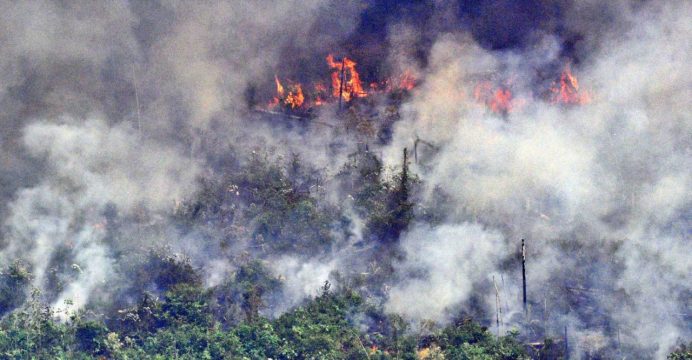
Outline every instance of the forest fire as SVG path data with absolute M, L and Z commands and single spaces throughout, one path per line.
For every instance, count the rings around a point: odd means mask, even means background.
M 306 88 L 311 90 L 304 91 L 305 87 L 300 83 L 289 82 L 289 85 L 284 86 L 278 76 L 275 75 L 276 94 L 266 106 L 270 109 L 274 109 L 280 105 L 284 108 L 293 110 L 300 109 L 307 109 L 313 107 L 318 107 L 331 102 L 343 102 L 347 103 L 357 98 L 364 98 L 376 93 L 389 93 L 399 90 L 411 91 L 416 85 L 417 80 L 412 70 L 406 70 L 398 76 L 393 78 L 388 78 L 379 82 L 373 82 L 364 87 L 361 77 L 356 68 L 357 62 L 347 57 L 338 60 L 330 53 L 326 58 L 327 65 L 330 71 L 330 86 L 326 86 L 324 82 L 317 82 Z
M 330 81 L 328 85 L 320 81 L 308 86 L 296 82 L 286 81 L 287 86 L 282 83 L 279 77 L 275 76 L 276 93 L 266 106 L 270 109 L 275 109 L 280 105 L 283 109 L 292 111 L 297 110 L 301 111 L 335 102 L 348 103 L 358 98 L 365 98 L 371 95 L 392 93 L 398 91 L 412 91 L 417 85 L 417 79 L 412 70 L 405 70 L 399 75 L 372 82 L 364 86 L 360 75 L 356 68 L 357 62 L 347 57 L 339 59 L 330 54 L 325 58 L 330 74 Z M 487 107 L 492 113 L 505 115 L 518 110 L 526 104 L 526 99 L 517 98 L 512 89 L 510 81 L 498 82 L 487 80 L 481 80 L 473 87 L 473 97 L 475 101 Z M 557 80 L 552 83 L 544 99 L 552 104 L 579 105 L 589 104 L 592 100 L 592 95 L 580 88 L 577 78 L 572 73 L 568 63 Z
M 551 94 L 550 101 L 555 104 L 581 105 L 590 103 L 592 98 L 588 92 L 581 90 L 577 79 L 572 73 L 569 64 L 567 64 L 560 76 L 559 81 L 554 82 L 550 90 Z
M 354 97 L 364 97 L 368 96 L 367 92 L 363 89 L 359 73 L 355 70 L 356 62 L 346 57 L 344 57 L 340 63 L 336 61 L 332 54 L 329 54 L 326 59 L 328 65 L 332 70 L 331 74 L 332 94 L 336 99 L 341 98 L 345 101 L 349 101 Z
M 399 80 L 399 88 L 406 90 L 412 90 L 416 85 L 416 79 L 412 72 L 410 70 L 406 70 L 401 76 Z
M 284 87 L 281 83 L 278 77 L 279 76 L 275 76 L 276 89 L 277 95 L 270 102 L 268 107 L 273 108 L 282 103 L 292 109 L 302 106 L 305 100 L 305 97 L 303 93 L 301 84 L 294 84 L 289 87 L 288 93 L 287 94 Z
M 474 95 L 475 100 L 486 105 L 489 109 L 495 113 L 502 114 L 506 114 L 512 111 L 520 103 L 513 99 L 513 95 L 510 89 L 501 86 L 494 88 L 492 84 L 486 80 L 475 86 Z
M 516 98 L 511 89 L 511 86 L 506 83 L 503 85 L 496 85 L 490 81 L 480 81 L 474 88 L 473 94 L 475 100 L 479 103 L 483 104 L 494 113 L 501 114 L 507 114 L 517 110 L 527 103 L 525 99 Z M 554 81 L 549 89 L 548 94 L 545 98 L 548 102 L 555 105 L 559 104 L 572 105 L 584 105 L 592 102 L 592 95 L 588 92 L 580 88 L 577 78 L 572 73 L 568 63 L 560 74 L 559 79 Z
M 269 1 L 92 1 L 1 1 L 0 105 L 0 358 L 297 359 L 685 359 L 692 360 L 692 296 L 690 241 L 692 179 L 690 175 L 692 72 L 690 0 Z

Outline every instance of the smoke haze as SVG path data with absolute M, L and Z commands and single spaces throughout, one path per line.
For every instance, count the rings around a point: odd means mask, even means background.
M 268 311 L 277 314 L 316 292 L 326 279 L 339 285 L 340 275 L 370 272 L 368 257 L 380 248 L 364 245 L 364 220 L 335 178 L 363 142 L 382 159 L 385 177 L 401 166 L 401 150 L 417 148 L 410 168 L 420 178 L 417 213 L 431 214 L 437 222 L 414 221 L 398 240 L 392 275 L 383 291 L 373 291 L 374 301 L 416 323 L 426 320 L 448 323 L 461 313 L 474 313 L 488 323 L 495 311 L 494 279 L 500 283 L 505 331 L 514 326 L 536 331 L 522 316 L 519 242 L 527 239 L 527 267 L 531 320 L 544 322 L 546 335 L 559 336 L 564 326 L 582 342 L 573 352 L 592 352 L 620 341 L 626 349 L 642 348 L 660 359 L 681 339 L 691 339 L 689 224 L 692 213 L 691 141 L 692 55 L 692 4 L 687 1 L 509 1 L 422 2 L 314 0 L 192 3 L 173 1 L 52 2 L 47 0 L 0 3 L 0 197 L 0 266 L 20 259 L 30 264 L 33 287 L 44 289 L 51 303 L 60 307 L 68 298 L 77 309 L 108 293 L 111 284 L 131 281 L 116 274 L 118 254 L 167 245 L 206 271 L 206 284 L 214 286 L 235 269 L 238 254 L 257 252 L 249 246 L 253 234 L 228 236 L 217 229 L 179 231 L 173 217 L 177 205 L 200 191 L 200 178 L 217 176 L 228 163 L 248 164 L 259 153 L 268 153 L 267 161 L 288 162 L 295 155 L 318 175 L 306 182 L 326 205 L 342 208 L 344 231 L 331 230 L 332 247 L 311 253 L 279 252 L 263 256 L 274 273 L 284 279 L 282 298 Z M 388 139 L 371 141 L 360 131 L 354 136 L 333 104 L 319 111 L 313 123 L 296 126 L 272 123 L 255 112 L 256 99 L 271 93 L 275 73 L 297 81 L 330 75 L 323 59 L 330 52 L 356 59 L 364 74 L 413 72 L 417 85 L 402 103 Z M 487 77 L 510 79 L 517 110 L 500 115 L 474 100 L 474 85 Z M 584 106 L 552 103 L 546 91 L 567 63 L 593 100 Z M 383 101 L 372 106 L 383 113 L 388 105 Z M 232 242 L 221 252 L 220 238 Z

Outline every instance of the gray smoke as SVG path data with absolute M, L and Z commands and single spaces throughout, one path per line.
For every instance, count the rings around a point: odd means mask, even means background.
M 517 244 L 526 237 L 528 245 L 529 298 L 535 315 L 546 319 L 547 335 L 558 336 L 564 325 L 581 340 L 575 352 L 593 352 L 613 342 L 618 332 L 625 347 L 644 345 L 661 358 L 678 339 L 690 338 L 690 258 L 688 254 L 691 209 L 690 102 L 692 90 L 690 2 L 594 1 L 553 1 L 534 13 L 523 12 L 515 24 L 508 13 L 526 7 L 506 1 L 480 1 L 478 6 L 436 1 L 418 17 L 381 19 L 386 33 L 368 41 L 388 48 L 382 60 L 395 73 L 412 71 L 419 83 L 401 109 L 402 119 L 394 125 L 391 144 L 370 146 L 382 156 L 388 170 L 401 164 L 401 149 L 422 140 L 434 146 L 419 146 L 412 169 L 422 179 L 419 208 L 439 216 L 439 225 L 416 223 L 399 240 L 402 259 L 396 262 L 384 307 L 416 321 L 431 319 L 444 324 L 463 311 L 481 307 L 487 315 L 495 312 L 493 277 L 505 280 L 500 288 L 505 326 L 523 326 Z M 51 268 L 70 252 L 69 267 L 58 277 L 64 284 L 50 300 L 59 307 L 68 299 L 80 308 L 113 278 L 113 249 L 137 249 L 151 245 L 170 245 L 189 254 L 207 273 L 206 285 L 214 286 L 235 268 L 228 258 L 202 247 L 204 236 L 194 233 L 179 239 L 166 220 L 178 202 L 194 196 L 198 178 L 209 171 L 208 158 L 234 149 L 267 151 L 280 162 L 295 154 L 325 175 L 319 195 L 324 202 L 341 205 L 351 224 L 352 236 L 337 235 L 334 250 L 316 257 L 276 255 L 269 264 L 283 278 L 287 297 L 276 309 L 283 310 L 316 293 L 325 280 L 335 281 L 334 273 L 366 273 L 371 250 L 358 248 L 365 222 L 351 208 L 350 199 L 329 178 L 336 175 L 362 138 L 348 134 L 333 107 L 326 106 L 313 125 L 295 130 L 259 121 L 248 106 L 247 91 L 289 66 L 311 69 L 309 58 L 333 51 L 361 60 L 344 49 L 356 49 L 369 34 L 357 34 L 361 13 L 378 2 L 304 1 L 152 2 L 30 1 L 0 3 L 0 167 L 0 266 L 21 257 L 31 265 L 34 286 L 45 289 L 55 279 Z M 548 69 L 562 66 L 573 57 L 572 70 L 593 100 L 582 107 L 550 104 L 543 93 L 554 77 Z M 517 108 L 505 116 L 493 113 L 474 99 L 474 85 L 490 76 L 511 82 Z M 138 219 L 115 244 L 108 234 L 107 209 L 116 209 L 122 219 Z M 491 50 L 515 39 L 521 46 Z M 151 223 L 161 232 L 135 230 Z
M 244 92 L 250 83 L 262 80 L 282 61 L 282 52 L 288 44 L 306 53 L 323 49 L 300 34 L 315 33 L 316 21 L 335 10 L 342 16 L 326 31 L 318 30 L 325 47 L 353 28 L 357 7 L 319 2 L 215 2 L 195 5 L 184 2 L 76 2 L 64 3 L 45 1 L 12 2 L 0 4 L 0 46 L 4 55 L 0 63 L 0 99 L 2 103 L 0 153 L 3 165 L 0 183 L 3 198 L 0 261 L 5 265 L 19 257 L 29 262 L 34 274 L 33 285 L 42 289 L 49 281 L 47 273 L 68 251 L 74 263 L 60 279 L 63 284 L 53 300 L 58 307 L 69 298 L 77 308 L 87 303 L 91 294 L 112 277 L 112 247 L 128 249 L 126 245 L 108 244 L 106 210 L 115 209 L 121 218 L 149 217 L 166 229 L 165 218 L 180 201 L 193 196 L 206 159 L 200 145 L 206 137 L 213 137 L 221 150 L 247 135 L 246 126 L 238 126 L 248 111 Z M 152 239 L 151 233 L 132 232 L 122 240 L 144 246 L 172 244 L 177 249 L 189 249 L 190 239 Z M 214 274 L 228 271 L 221 260 L 194 248 L 196 257 L 214 262 L 208 283 L 215 283 Z M 242 145 L 270 142 L 278 130 L 263 128 Z
M 486 51 L 463 35 L 451 34 L 439 38 L 432 47 L 425 82 L 407 108 L 407 116 L 397 125 L 388 163 L 397 164 L 401 147 L 411 147 L 417 137 L 435 143 L 441 149 L 420 166 L 429 208 L 443 207 L 446 219 L 444 227 L 423 230 L 415 227 L 401 240 L 407 257 L 398 267 L 416 268 L 423 277 L 396 284 L 387 307 L 419 319 L 440 319 L 467 299 L 474 285 L 488 284 L 490 274 L 503 273 L 515 290 L 522 286 L 516 260 L 509 270 L 497 260 L 517 258 L 519 239 L 528 238 L 529 298 L 536 303 L 571 296 L 569 286 L 598 293 L 587 306 L 595 309 L 591 317 L 610 318 L 610 328 L 597 327 L 575 308 L 546 305 L 546 316 L 553 320 L 553 335 L 558 335 L 562 324 L 568 324 L 585 341 L 577 351 L 595 351 L 617 330 L 626 344 L 657 344 L 656 357 L 661 359 L 677 340 L 689 338 L 689 286 L 692 264 L 688 255 L 691 201 L 690 192 L 690 133 L 689 100 L 692 89 L 690 62 L 692 28 L 686 19 L 692 10 L 688 1 L 649 5 L 623 13 L 618 23 L 628 23 L 624 30 L 616 25 L 600 38 L 598 49 L 574 70 L 583 89 L 593 94 L 593 103 L 576 107 L 552 105 L 521 85 L 532 76 L 532 65 L 557 60 L 550 37 L 526 53 L 495 53 Z M 526 105 L 504 118 L 474 103 L 472 90 L 478 73 L 509 73 L 520 78 L 515 99 L 529 100 Z M 506 313 L 521 312 L 517 291 L 503 294 L 511 299 Z M 495 292 L 487 291 L 486 312 L 495 313 Z M 486 231 L 463 232 L 470 220 L 484 225 Z M 449 227 L 461 229 L 450 241 Z M 441 190 L 449 204 L 439 204 Z M 503 233 L 501 241 L 488 234 Z M 414 301 L 405 294 L 417 294 Z

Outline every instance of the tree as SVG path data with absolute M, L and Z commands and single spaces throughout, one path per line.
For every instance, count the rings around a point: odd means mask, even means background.
M 17 260 L 10 264 L 7 268 L 0 272 L 0 316 L 1 316 L 21 305 L 27 299 L 27 289 L 30 282 L 31 282 L 32 276 L 27 267 L 22 261 Z

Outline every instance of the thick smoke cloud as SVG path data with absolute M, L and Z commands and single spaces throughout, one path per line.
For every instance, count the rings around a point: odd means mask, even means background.
M 517 57 L 530 64 L 559 60 L 560 52 L 550 50 L 555 41 L 541 41 L 545 46 L 522 53 L 496 53 L 487 51 L 463 36 L 440 37 L 431 49 L 425 83 L 408 105 L 406 118 L 397 125 L 389 163 L 398 162 L 398 150 L 420 138 L 440 145 L 439 151 L 420 167 L 430 207 L 440 207 L 439 190 L 450 203 L 443 207 L 448 223 L 461 225 L 472 220 L 504 235 L 503 247 L 493 243 L 493 257 L 504 251 L 506 259 L 516 258 L 518 239 L 528 238 L 529 298 L 539 303 L 555 294 L 567 297 L 574 296 L 567 283 L 600 293 L 591 299 L 595 313 L 587 315 L 582 310 L 557 304 L 544 315 L 555 320 L 554 332 L 565 324 L 589 339 L 578 352 L 599 350 L 593 337 L 606 339 L 618 331 L 626 344 L 658 343 L 656 356 L 661 358 L 676 340 L 689 337 L 689 287 L 691 263 L 684 249 L 689 246 L 690 132 L 692 128 L 688 113 L 690 89 L 689 48 L 690 25 L 685 19 L 692 8 L 685 2 L 671 2 L 628 9 L 600 39 L 599 47 L 576 70 L 582 84 L 595 94 L 593 103 L 582 107 L 557 106 L 546 102 L 525 86 L 534 76 L 531 69 L 516 61 Z M 518 98 L 529 99 L 528 106 L 503 118 L 475 105 L 471 99 L 475 73 L 512 73 L 520 79 Z M 459 277 L 487 283 L 487 276 L 478 278 L 477 270 L 483 266 L 469 268 L 461 259 L 442 257 L 421 267 L 432 274 L 445 267 L 450 279 L 427 277 L 425 281 L 403 285 L 407 293 L 434 293 Z M 431 240 L 446 248 L 445 255 L 468 251 L 469 242 L 483 241 L 483 234 L 460 236 L 456 243 L 446 242 L 435 228 L 423 234 L 416 228 L 402 242 L 406 254 L 429 254 Z M 418 297 L 424 303 L 414 308 L 403 296 L 390 296 L 389 308 L 400 310 L 410 309 L 412 316 L 420 317 L 418 307 L 437 311 L 425 315 L 433 318 L 444 315 L 454 303 L 440 307 L 440 299 L 451 297 L 463 301 L 456 288 L 448 285 L 446 294 Z M 497 267 L 514 289 L 521 286 L 516 260 L 511 269 Z M 471 260 L 490 256 L 483 246 L 465 256 Z M 407 257 L 402 267 L 420 266 L 420 255 Z M 494 312 L 495 292 L 488 292 L 487 312 Z M 509 311 L 520 311 L 514 292 Z M 611 325 L 594 326 L 605 316 Z M 595 42 L 596 34 L 586 34 Z
M 470 299 L 474 290 L 474 285 L 479 282 L 491 280 L 491 272 L 499 265 L 500 255 L 506 252 L 505 245 L 501 234 L 496 231 L 486 231 L 479 224 L 466 224 L 453 225 L 443 225 L 433 229 L 421 227 L 413 228 L 402 241 L 401 245 L 407 260 L 398 266 L 397 270 L 403 279 L 390 290 L 387 310 L 408 316 L 413 319 L 443 321 L 450 315 L 455 306 Z
M 117 213 L 121 218 L 132 219 L 145 215 L 163 221 L 178 202 L 194 194 L 197 178 L 205 165 L 204 135 L 218 142 L 219 150 L 247 134 L 236 130 L 248 107 L 244 93 L 250 83 L 264 79 L 281 60 L 280 54 L 288 46 L 312 52 L 317 45 L 298 35 L 318 32 L 327 44 L 352 29 L 357 7 L 347 5 L 327 6 L 325 1 L 295 2 L 217 2 L 197 5 L 184 2 L 70 2 L 28 1 L 1 5 L 2 48 L 0 98 L 2 102 L 0 149 L 3 166 L 0 183 L 3 198 L 0 260 L 6 265 L 18 257 L 28 262 L 34 275 L 33 285 L 41 289 L 49 282 L 47 272 L 67 249 L 74 263 L 70 272 L 59 280 L 66 285 L 51 297 L 57 305 L 70 298 L 78 308 L 88 302 L 89 295 L 111 278 L 112 246 L 122 250 L 124 246 L 108 243 L 106 212 Z M 124 236 L 144 246 L 173 243 L 177 249 L 189 249 L 190 239 L 153 239 L 136 232 Z M 316 21 L 330 11 L 338 11 L 341 16 L 338 26 L 315 30 Z M 259 129 L 245 145 L 266 143 L 279 130 Z M 208 259 L 208 254 L 197 251 L 199 259 Z
M 62 247 L 68 247 L 75 254 L 73 267 L 77 275 L 76 280 L 67 287 L 56 302 L 60 306 L 65 299 L 72 299 L 77 307 L 85 304 L 92 290 L 107 279 L 111 262 L 104 239 L 105 235 L 103 211 L 108 207 L 116 207 L 125 215 L 132 215 L 136 209 L 141 208 L 157 212 L 172 208 L 172 204 L 193 189 L 197 171 L 189 159 L 182 158 L 174 150 L 139 142 L 138 133 L 128 126 L 111 127 L 101 120 L 89 120 L 83 123 L 76 123 L 69 118 L 62 123 L 37 122 L 25 128 L 23 139 L 25 148 L 34 156 L 46 158 L 48 176 L 36 186 L 19 190 L 9 208 L 9 216 L 5 224 L 9 243 L 2 252 L 3 260 L 8 262 L 15 258 L 28 257 L 34 266 L 34 286 L 41 288 L 46 280 L 47 267 Z
M 546 319 L 548 335 L 557 335 L 565 325 L 582 340 L 576 351 L 593 351 L 620 338 L 625 347 L 644 345 L 660 358 L 679 338 L 690 338 L 689 273 L 690 179 L 691 88 L 689 2 L 597 1 L 340 2 L 315 0 L 192 3 L 179 1 L 48 2 L 40 1 L 6 2 L 0 5 L 0 166 L 0 259 L 2 266 L 20 257 L 31 265 L 34 287 L 43 288 L 54 280 L 49 268 L 69 249 L 71 266 L 59 278 L 66 285 L 49 298 L 56 306 L 69 299 L 81 308 L 113 277 L 113 251 L 165 244 L 187 253 L 208 272 L 207 285 L 216 285 L 235 268 L 230 260 L 202 247 L 199 233 L 177 239 L 166 220 L 177 202 L 194 195 L 199 177 L 213 171 L 210 160 L 230 149 L 269 149 L 275 161 L 296 155 L 333 178 L 361 140 L 347 134 L 333 108 L 322 111 L 314 125 L 292 128 L 261 121 L 252 112 L 251 95 L 280 71 L 308 78 L 329 51 L 354 57 L 367 75 L 385 67 L 396 73 L 411 69 L 419 84 L 401 109 L 402 119 L 393 126 L 391 143 L 370 145 L 389 167 L 400 166 L 402 147 L 412 148 L 418 139 L 433 145 L 419 147 L 412 169 L 421 179 L 420 207 L 439 216 L 440 225 L 416 223 L 398 240 L 401 257 L 393 264 L 394 277 L 382 302 L 387 309 L 417 321 L 432 319 L 443 324 L 473 306 L 493 314 L 496 299 L 491 277 L 507 281 L 500 287 L 507 326 L 523 325 L 517 256 L 519 239 L 528 239 L 529 298 L 533 313 Z M 325 280 L 335 281 L 334 272 L 367 272 L 366 255 L 377 250 L 355 248 L 365 225 L 336 185 L 325 180 L 321 195 L 327 202 L 343 204 L 354 234 L 349 238 L 338 238 L 334 251 L 314 257 L 277 254 L 269 266 L 284 279 L 285 297 L 273 310 L 279 312 L 314 294 Z M 542 92 L 569 61 L 583 88 L 594 96 L 586 106 L 551 105 Z M 473 99 L 474 85 L 488 77 L 510 80 L 519 109 L 503 116 L 493 113 Z M 141 233 L 123 225 L 129 248 L 108 238 L 108 212 L 116 212 L 124 219 L 147 217 L 161 223 L 162 233 Z

